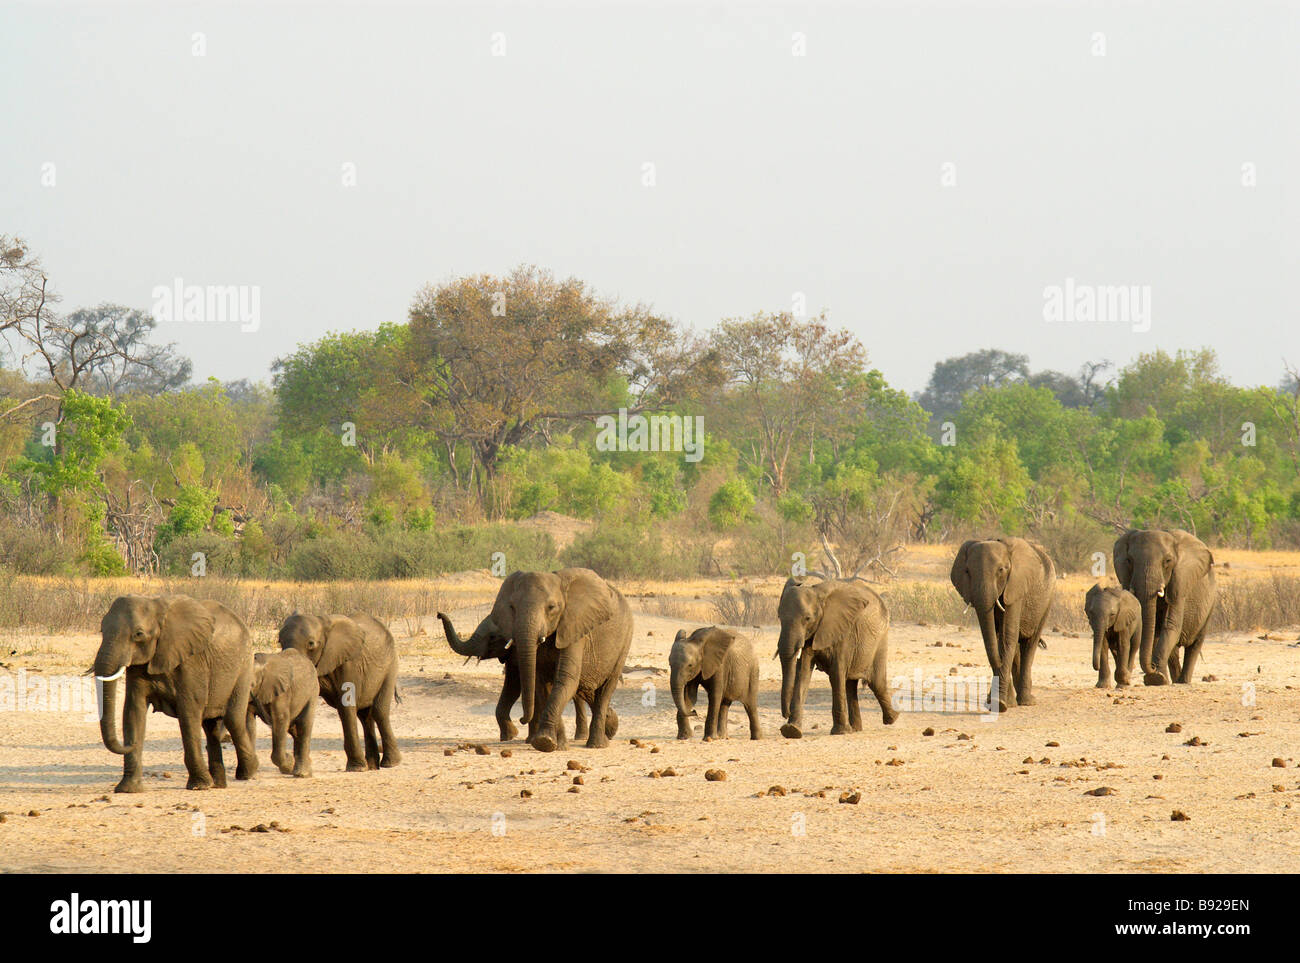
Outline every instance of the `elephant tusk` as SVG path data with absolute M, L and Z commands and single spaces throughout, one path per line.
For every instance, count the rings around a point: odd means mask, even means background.
M 1163 586 L 1157 593 L 1157 597 L 1163 598 L 1165 595 L 1165 589 Z
M 1002 602 L 1000 597 L 994 601 L 998 609 L 1005 612 L 1005 608 Z
M 126 670 L 126 666 L 124 664 L 116 673 L 110 676 L 95 676 L 96 680 L 103 682 L 110 682 L 115 681 L 123 676 Z

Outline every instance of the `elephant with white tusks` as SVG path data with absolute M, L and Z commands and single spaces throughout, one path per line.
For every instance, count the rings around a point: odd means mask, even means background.
M 1036 702 L 1032 689 L 1032 665 L 1052 603 L 1056 586 L 1055 566 L 1042 546 L 1018 537 L 969 540 L 959 548 L 949 578 L 964 601 L 975 609 L 989 662 L 995 677 L 1000 712 L 1016 706 L 1031 706 Z
M 1113 554 L 1116 574 L 1122 586 L 1136 597 L 1140 605 L 1142 626 L 1140 659 L 1146 686 L 1190 682 L 1203 644 L 1208 623 L 1216 603 L 1216 588 L 1212 553 L 1201 540 L 1184 530 L 1131 530 L 1114 543 Z M 1185 649 L 1181 667 L 1178 648 Z
M 114 790 L 119 793 L 140 792 L 147 709 L 152 708 L 179 721 L 190 790 L 226 787 L 221 741 L 224 730 L 228 729 L 237 755 L 236 779 L 252 779 L 257 769 L 256 753 L 245 727 L 252 670 L 251 637 L 246 625 L 232 612 L 217 601 L 201 601 L 183 596 L 150 597 L 130 595 L 117 598 L 101 621 L 101 643 L 92 668 L 100 691 L 100 728 L 105 748 L 124 757 L 124 774 Z M 118 736 L 116 718 L 120 679 L 126 689 L 122 707 L 122 737 Z M 207 735 L 207 768 L 203 763 L 203 735 Z

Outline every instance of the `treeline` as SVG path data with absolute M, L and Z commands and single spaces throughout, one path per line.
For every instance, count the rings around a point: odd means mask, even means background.
M 803 551 L 811 564 L 890 573 L 892 556 L 908 541 L 952 540 L 988 530 L 1030 534 L 1048 544 L 1063 570 L 1079 570 L 1129 524 L 1185 527 L 1214 545 L 1300 548 L 1300 378 L 1279 359 L 1279 385 L 1238 388 L 1221 375 L 1213 351 L 1144 354 L 1124 369 L 1094 358 L 1074 374 L 1030 371 L 1026 357 L 993 349 L 937 363 L 926 391 L 912 399 L 868 364 L 867 346 L 825 318 L 776 313 L 722 321 L 705 333 L 692 332 L 640 305 L 627 306 L 534 268 L 455 279 L 418 292 L 405 322 L 326 336 L 276 361 L 270 384 L 190 382 L 190 367 L 147 312 L 106 304 L 61 315 L 40 262 L 20 240 L 0 237 L 0 324 L 13 361 L 0 375 L 0 566 L 25 573 L 165 573 L 305 579 L 411 577 L 471 568 L 588 565 L 611 577 L 774 572 Z M 596 419 L 621 412 L 632 426 L 640 414 L 702 419 L 702 458 L 648 447 L 634 431 L 611 446 Z M 592 521 L 563 552 L 544 530 L 513 524 L 545 511 Z

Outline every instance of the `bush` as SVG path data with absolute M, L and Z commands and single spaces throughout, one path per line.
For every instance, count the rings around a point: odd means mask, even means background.
M 588 567 L 607 579 L 640 578 L 670 578 L 689 574 L 692 567 L 688 559 L 666 553 L 662 540 L 655 532 L 638 530 L 627 527 L 605 527 L 578 537 L 559 557 L 563 567 Z
M 714 526 L 720 529 L 727 529 L 735 527 L 743 522 L 750 516 L 755 504 L 754 495 L 747 485 L 739 479 L 733 479 L 721 485 L 710 498 L 708 510 L 709 517 Z
M 0 520 L 0 567 L 10 568 L 14 571 L 32 575 L 52 575 L 73 571 L 77 566 L 76 552 L 72 547 L 53 538 L 49 532 L 19 524 L 13 520 Z

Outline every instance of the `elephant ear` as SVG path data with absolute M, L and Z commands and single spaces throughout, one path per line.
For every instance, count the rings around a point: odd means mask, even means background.
M 1129 551 L 1130 542 L 1134 531 L 1129 531 L 1117 539 L 1113 546 L 1112 555 L 1115 574 L 1120 583 L 1121 587 L 1127 590 L 1130 586 L 1133 573 L 1133 563 Z
M 524 573 L 516 571 L 509 574 L 502 582 L 490 613 L 483 621 L 487 622 L 490 620 L 502 637 L 509 641 L 513 636 L 513 622 L 510 608 L 511 602 Z
M 183 596 L 155 599 L 160 615 L 160 631 L 154 652 L 148 664 L 147 672 L 152 675 L 165 675 L 171 673 L 185 660 L 198 652 L 211 642 L 215 627 L 215 616 L 202 602 Z
M 281 660 L 278 664 L 260 666 L 255 679 L 254 690 L 259 700 L 267 704 L 288 689 L 291 663 L 286 664 L 285 660 Z
M 605 582 L 593 573 L 584 571 L 571 574 L 560 572 L 565 599 L 565 607 L 556 629 L 556 647 L 561 650 L 585 638 L 597 627 L 611 618 L 613 614 L 612 590 Z
M 1175 568 L 1180 572 L 1181 578 L 1193 583 L 1208 577 L 1213 568 L 1213 559 L 1211 551 L 1197 538 L 1189 533 L 1181 531 L 1175 532 L 1177 549 Z M 1179 590 L 1186 587 L 1179 584 L 1181 579 L 1171 578 L 1168 586 L 1170 595 L 1175 597 Z
M 674 644 L 680 643 L 682 640 L 688 636 L 688 634 L 685 629 L 679 629 L 676 635 L 674 640 Z
M 350 617 L 338 615 L 324 616 L 325 634 L 322 653 L 316 664 L 317 676 L 324 676 L 333 672 L 345 662 L 358 657 L 362 654 L 365 638 L 363 631 Z
M 1023 539 L 1016 538 L 1003 540 L 1008 547 L 1011 569 L 1002 595 L 1003 605 L 1008 606 L 1021 602 L 1044 579 L 1054 583 L 1054 566 L 1050 558 L 1041 546 Z
M 735 635 L 718 627 L 714 627 L 704 635 L 701 668 L 701 675 L 703 679 L 709 679 L 714 676 L 724 660 L 727 653 L 735 641 Z
M 839 639 L 848 639 L 851 651 L 867 640 L 865 619 L 873 603 L 873 596 L 868 590 L 864 591 L 855 586 L 835 586 L 824 598 L 822 617 L 811 642 L 811 647 L 814 651 L 829 648 Z
M 975 544 L 975 540 L 968 540 L 961 545 L 955 558 L 950 575 L 950 580 L 963 600 L 968 604 L 972 604 L 971 581 L 967 568 L 967 561 L 970 548 Z

